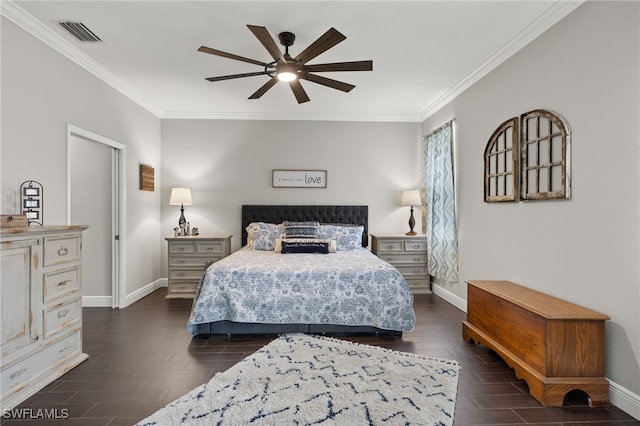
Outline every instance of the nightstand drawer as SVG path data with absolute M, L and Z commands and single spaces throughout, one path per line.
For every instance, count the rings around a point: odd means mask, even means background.
M 220 240 L 215 242 L 198 242 L 196 245 L 196 252 L 200 254 L 216 255 L 221 257 L 225 250 L 225 245 Z
M 172 242 L 169 246 L 169 254 L 191 254 L 195 253 L 195 244 L 192 242 Z
M 199 281 L 192 281 L 184 280 L 186 281 L 179 280 L 181 281 L 174 281 L 169 285 L 168 292 L 171 293 L 195 293 Z
M 395 265 L 398 264 L 427 264 L 427 253 L 404 254 L 398 253 L 400 254 L 380 254 L 379 257 L 384 260 Z
M 222 258 L 216 257 L 209 258 L 207 257 L 169 257 L 169 267 L 202 267 L 203 270 L 212 263 L 217 261 Z
M 414 276 L 427 276 L 427 269 L 426 265 L 403 266 L 397 265 L 395 266 L 399 271 L 406 279 L 410 279 Z
M 380 241 L 377 248 L 379 252 L 403 252 L 404 250 L 404 245 L 403 241 Z
M 171 269 L 169 272 L 169 279 L 199 279 L 202 275 L 204 271 L 204 267 L 203 269 L 197 268 L 199 269 Z
M 404 241 L 404 250 L 408 252 L 415 251 L 427 252 L 427 245 L 426 241 Z

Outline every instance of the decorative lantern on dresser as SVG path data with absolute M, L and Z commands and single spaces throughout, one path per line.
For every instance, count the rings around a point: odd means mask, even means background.
M 88 226 L 43 226 L 37 227 L 4 228 L 0 230 L 1 285 L 0 290 L 0 307 L 1 391 L 2 411 L 13 408 L 85 360 L 88 356 L 82 352 L 82 304 L 81 299 L 82 261 L 82 233 Z

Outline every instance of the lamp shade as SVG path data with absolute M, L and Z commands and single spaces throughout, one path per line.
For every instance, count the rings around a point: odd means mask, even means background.
M 172 188 L 170 199 L 170 205 L 193 205 L 192 199 L 191 192 L 189 188 Z
M 408 191 L 403 191 L 401 199 L 401 206 L 415 206 L 422 204 L 420 192 L 419 190 L 406 190 Z

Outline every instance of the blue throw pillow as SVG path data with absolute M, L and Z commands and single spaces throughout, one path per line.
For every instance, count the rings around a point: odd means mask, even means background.
M 285 235 L 284 236 L 285 239 L 296 238 L 300 238 L 313 239 L 317 238 L 318 232 L 319 222 L 315 221 L 298 222 L 288 221 L 284 221 L 283 223 Z
M 282 240 L 282 246 L 281 253 L 285 254 L 288 253 L 315 253 L 328 254 L 329 250 L 330 242 L 324 242 L 312 241 L 306 242 L 298 241 L 294 242 L 285 240 Z

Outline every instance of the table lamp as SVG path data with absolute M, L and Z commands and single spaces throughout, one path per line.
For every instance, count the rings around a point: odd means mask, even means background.
M 411 206 L 410 211 L 410 215 L 409 222 L 410 231 L 405 234 L 407 235 L 418 235 L 414 230 L 415 225 L 414 210 L 413 205 L 421 205 L 421 196 L 419 190 L 406 190 L 408 191 L 403 191 L 401 199 L 401 206 Z
M 179 205 L 182 207 L 180 209 L 181 213 L 178 224 L 180 226 L 186 225 L 186 220 L 184 214 L 184 205 L 193 205 L 192 199 L 191 192 L 189 188 L 172 188 L 170 199 L 170 205 Z

